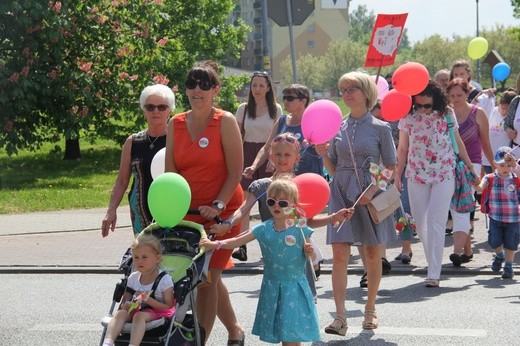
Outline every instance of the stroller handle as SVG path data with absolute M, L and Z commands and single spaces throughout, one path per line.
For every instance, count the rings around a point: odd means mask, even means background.
M 200 215 L 200 211 L 196 209 L 189 209 L 187 213 L 187 214 L 194 215 Z M 214 221 L 219 224 L 223 223 L 223 220 L 218 216 L 217 216 L 213 218 Z

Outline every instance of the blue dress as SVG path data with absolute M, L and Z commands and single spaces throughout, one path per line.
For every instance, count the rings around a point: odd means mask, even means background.
M 274 229 L 272 220 L 268 220 L 254 227 L 252 231 L 260 246 L 264 263 L 264 274 L 252 333 L 259 336 L 262 341 L 273 343 L 288 342 L 310 342 L 320 340 L 320 334 L 316 306 L 305 275 L 305 268 L 307 259 L 304 254 L 302 230 L 307 238 L 313 233 L 312 229 L 305 227 L 292 227 L 279 232 Z

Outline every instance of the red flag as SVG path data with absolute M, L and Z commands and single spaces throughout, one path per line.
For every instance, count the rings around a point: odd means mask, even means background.
M 403 32 L 408 13 L 404 13 L 402 14 L 378 14 L 373 30 L 367 53 L 365 64 L 365 67 L 376 67 L 389 66 L 394 64 L 397 52 L 397 48 Z

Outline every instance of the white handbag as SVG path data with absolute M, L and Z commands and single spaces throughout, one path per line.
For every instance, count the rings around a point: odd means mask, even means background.
M 379 224 L 386 218 L 391 215 L 401 206 L 400 193 L 395 184 L 393 184 L 385 190 L 373 197 L 369 204 L 367 206 L 371 217 L 374 223 Z

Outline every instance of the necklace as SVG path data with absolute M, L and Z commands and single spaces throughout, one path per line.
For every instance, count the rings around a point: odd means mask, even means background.
M 147 138 L 150 144 L 149 146 L 150 150 L 153 150 L 155 146 L 154 147 L 154 143 L 158 140 L 158 138 L 162 136 L 160 136 L 154 137 L 156 138 L 152 141 L 148 132 L 147 133 Z

